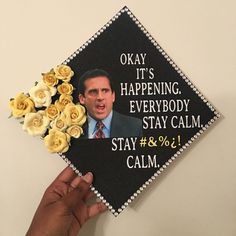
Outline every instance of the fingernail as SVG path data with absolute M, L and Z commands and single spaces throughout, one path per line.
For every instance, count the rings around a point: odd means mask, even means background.
M 87 174 L 83 176 L 83 179 L 88 183 L 92 183 L 93 178 L 93 174 L 91 172 L 87 172 L 89 173 L 85 173 Z

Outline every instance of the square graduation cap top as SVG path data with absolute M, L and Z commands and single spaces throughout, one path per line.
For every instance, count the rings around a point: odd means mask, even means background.
M 72 139 L 69 151 L 61 157 L 80 175 L 90 171 L 94 174 L 94 181 L 92 189 L 95 193 L 107 206 L 110 211 L 116 216 L 159 175 L 197 138 L 218 118 L 219 114 L 197 89 L 131 12 L 128 8 L 124 7 L 106 24 L 102 28 L 67 59 L 63 63 L 70 66 L 75 73 L 71 81 L 75 89 L 73 96 L 78 103 L 78 79 L 86 71 L 97 68 L 107 71 L 110 75 L 114 83 L 116 98 L 113 110 L 126 116 L 137 118 L 142 121 L 142 133 L 140 137 L 129 136 L 131 129 L 127 123 L 122 126 L 129 133 L 124 137 L 116 136 L 104 139 L 90 139 L 84 138 Z

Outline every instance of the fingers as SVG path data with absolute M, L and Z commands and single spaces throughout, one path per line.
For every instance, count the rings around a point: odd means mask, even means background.
M 90 206 L 88 206 L 88 218 L 94 217 L 94 216 L 98 215 L 98 214 L 103 212 L 107 210 L 107 207 L 101 202 L 97 203 L 96 203 Z
M 93 176 L 92 173 L 88 172 L 85 176 L 81 177 L 76 177 L 71 183 L 71 187 L 72 185 L 74 189 L 64 197 L 64 200 L 69 207 L 74 208 L 87 194 L 90 188 L 90 186 L 93 180 Z
M 61 181 L 66 183 L 70 182 L 77 176 L 73 170 L 69 166 L 65 168 L 57 177 L 54 182 L 57 181 Z
M 87 173 L 87 174 L 81 177 L 78 176 L 71 181 L 70 186 L 73 188 L 77 188 L 80 184 L 82 180 L 82 179 L 89 184 L 91 184 L 93 180 L 93 174 L 90 172 Z

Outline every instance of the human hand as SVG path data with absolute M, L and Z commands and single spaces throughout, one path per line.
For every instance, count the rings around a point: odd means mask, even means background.
M 88 200 L 93 194 L 89 187 L 93 180 L 93 175 L 89 172 L 84 176 L 80 177 L 74 173 L 74 171 L 70 167 L 66 167 L 61 173 L 47 189 L 45 192 L 43 197 L 35 214 L 29 229 L 26 236 L 73 236 L 77 234 L 85 222 L 89 219 L 106 210 L 106 206 L 102 203 L 95 203 L 89 206 L 86 204 L 86 200 Z

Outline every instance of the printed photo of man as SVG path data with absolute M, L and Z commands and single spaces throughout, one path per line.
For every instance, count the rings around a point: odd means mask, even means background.
M 142 122 L 140 119 L 124 115 L 117 112 L 113 110 L 113 104 L 115 101 L 115 93 L 113 84 L 112 80 L 110 76 L 106 71 L 99 69 L 94 69 L 84 73 L 80 78 L 78 87 L 79 91 L 79 99 L 80 103 L 86 107 L 87 113 L 88 118 L 84 128 L 85 137 L 90 139 L 95 138 L 101 138 L 124 137 L 137 137 L 142 135 Z

